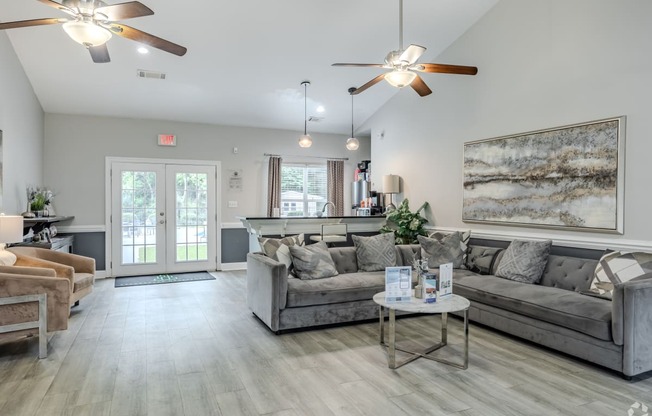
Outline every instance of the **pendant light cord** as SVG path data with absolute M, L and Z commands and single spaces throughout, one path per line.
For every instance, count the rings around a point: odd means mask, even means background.
M 304 82 L 304 135 L 307 135 L 307 87 L 308 83 L 306 82 Z
M 403 0 L 399 0 L 399 50 L 402 51 L 403 49 Z
M 351 121 L 351 136 L 353 139 L 354 135 L 354 118 L 353 99 L 353 95 L 351 92 Z

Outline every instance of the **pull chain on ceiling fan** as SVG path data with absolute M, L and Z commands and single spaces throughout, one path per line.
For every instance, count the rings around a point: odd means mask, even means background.
M 152 15 L 153 11 L 143 4 L 137 1 L 131 1 L 119 4 L 109 5 L 100 0 L 62 0 L 62 4 L 52 0 L 38 0 L 39 2 L 68 14 L 70 18 L 48 18 L 0 23 L 0 30 L 56 24 L 62 24 L 64 31 L 75 41 L 85 46 L 89 51 L 94 62 L 99 63 L 111 62 L 106 44 L 111 38 L 113 34 L 153 47 L 178 56 L 182 56 L 187 52 L 186 48 L 166 40 L 123 24 L 116 23 L 116 21 Z
M 399 49 L 388 53 L 383 64 L 339 63 L 332 64 L 332 66 L 375 67 L 391 69 L 391 71 L 379 75 L 355 90 L 354 94 L 359 94 L 384 79 L 391 85 L 395 87 L 402 88 L 409 85 L 422 97 L 433 93 L 417 72 L 436 73 L 444 73 L 464 75 L 477 75 L 477 67 L 444 64 L 426 63 L 418 64 L 417 62 L 427 48 L 413 44 L 409 45 L 407 49 L 403 50 L 403 0 L 399 0 Z

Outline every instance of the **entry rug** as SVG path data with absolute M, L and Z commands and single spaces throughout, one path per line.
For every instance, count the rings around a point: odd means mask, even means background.
M 183 282 L 207 280 L 215 280 L 215 277 L 207 272 L 195 272 L 191 273 L 162 274 L 154 275 L 149 275 L 125 277 L 119 277 L 115 279 L 115 287 L 127 287 L 143 285 L 161 284 Z

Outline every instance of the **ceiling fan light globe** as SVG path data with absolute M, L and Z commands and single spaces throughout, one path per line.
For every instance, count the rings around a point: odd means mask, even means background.
M 385 80 L 391 85 L 398 88 L 402 88 L 406 86 L 411 84 L 416 77 L 416 73 L 406 70 L 397 70 L 390 72 L 385 75 Z
M 76 42 L 88 47 L 93 47 L 102 45 L 108 41 L 112 36 L 110 31 L 93 23 L 80 21 L 70 21 L 63 24 L 63 28 L 70 38 L 71 38 Z
M 298 141 L 300 147 L 304 148 L 308 148 L 311 147 L 313 142 L 311 137 L 309 134 L 305 134 L 301 136 Z
M 359 147 L 359 141 L 357 138 L 353 137 L 349 138 L 348 138 L 346 142 L 346 148 L 351 151 L 357 150 Z

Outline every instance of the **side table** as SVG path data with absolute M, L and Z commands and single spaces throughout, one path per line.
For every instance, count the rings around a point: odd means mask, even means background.
M 393 302 L 389 303 L 385 301 L 385 292 L 375 294 L 372 300 L 379 305 L 380 332 L 380 344 L 388 349 L 388 367 L 394 369 L 398 368 L 421 357 L 463 369 L 468 369 L 468 339 L 469 335 L 468 320 L 468 310 L 470 303 L 468 299 L 454 294 L 444 299 L 439 299 L 434 303 L 426 303 L 421 299 L 412 298 L 411 302 Z M 396 345 L 396 321 L 395 316 L 397 310 L 414 313 L 441 314 L 441 342 L 420 351 L 409 350 Z M 463 311 L 464 342 L 463 363 L 458 363 L 429 355 L 429 354 L 447 345 L 447 313 Z M 385 343 L 385 321 L 384 312 L 385 308 L 389 309 L 389 318 L 388 343 Z M 396 349 L 412 355 L 400 363 L 396 363 Z

